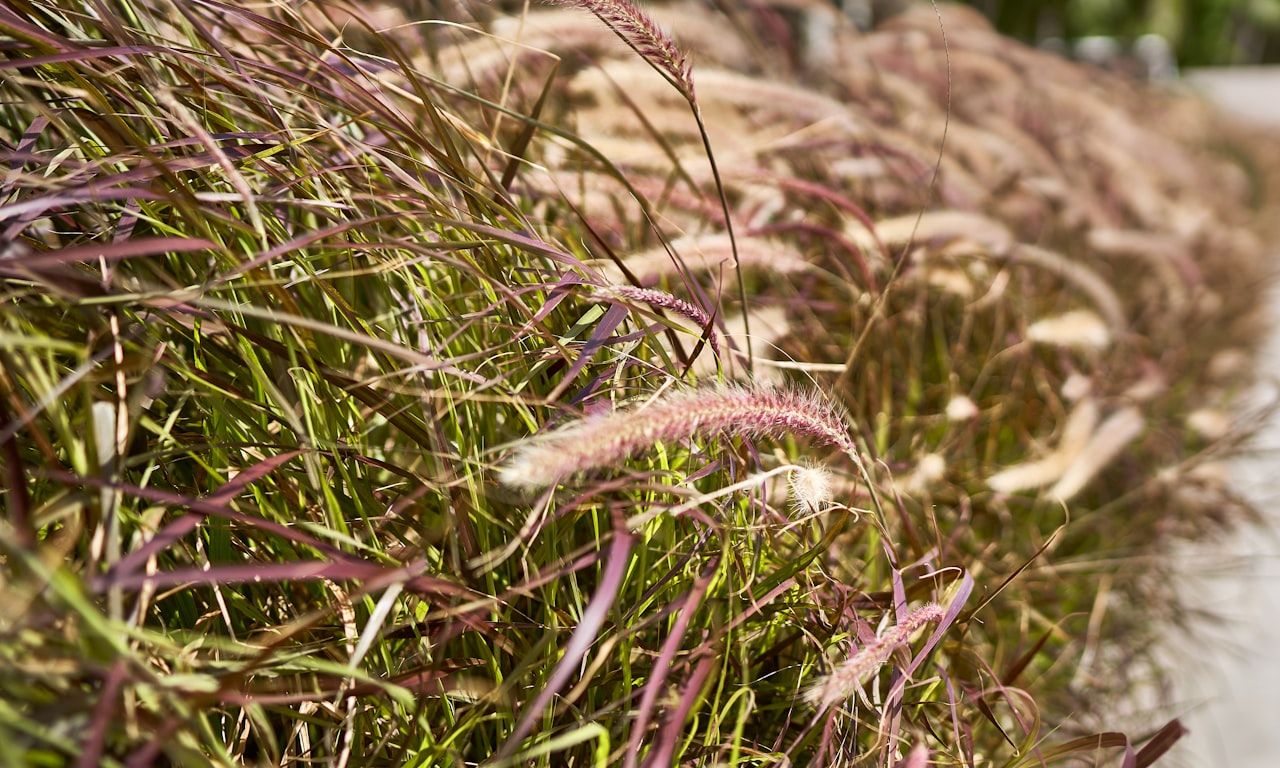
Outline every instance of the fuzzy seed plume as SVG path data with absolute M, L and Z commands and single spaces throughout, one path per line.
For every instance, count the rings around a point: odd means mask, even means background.
M 944 614 L 943 609 L 936 604 L 929 603 L 910 613 L 902 622 L 887 630 L 875 640 L 862 647 L 830 674 L 821 679 L 803 694 L 807 702 L 822 709 L 828 708 L 860 692 L 863 683 L 885 663 L 895 649 L 907 643 L 915 632 L 927 624 L 941 620 Z
M 1072 372 L 1063 383 L 1060 390 L 1063 398 L 1070 402 L 1078 401 L 1088 396 L 1093 391 L 1093 384 L 1089 377 L 1077 372 Z
M 931 753 L 926 745 L 922 742 L 916 744 L 908 755 L 902 762 L 898 764 L 898 768 L 927 768 L 930 764 Z
M 1103 320 L 1096 314 L 1088 310 L 1077 310 L 1054 317 L 1042 319 L 1029 326 L 1027 330 L 1027 337 L 1030 341 L 1065 347 L 1098 350 L 1105 349 L 1112 341 L 1111 331 Z
M 920 457 L 915 469 L 899 483 L 895 480 L 895 486 L 908 495 L 914 496 L 927 492 L 937 486 L 939 482 L 945 478 L 947 467 L 946 457 L 936 453 L 929 453 Z
M 945 413 L 948 420 L 954 422 L 963 422 L 971 420 L 979 414 L 979 410 L 976 404 L 968 397 L 963 395 L 959 395 L 952 398 L 946 406 Z
M 678 253 L 684 269 L 691 273 L 714 272 L 719 269 L 734 264 L 734 242 L 724 233 L 707 234 L 685 236 L 671 241 L 670 248 L 657 247 L 629 255 L 625 258 L 626 267 L 642 280 L 679 276 L 682 272 L 670 253 Z M 760 236 L 743 235 L 735 237 L 739 262 L 773 275 L 784 275 L 799 272 L 811 266 L 800 251 L 772 238 Z M 612 262 L 598 261 L 592 264 L 599 268 L 609 282 L 621 282 L 623 275 Z
M 695 100 L 691 70 L 687 57 L 670 36 L 659 27 L 650 16 L 629 0 L 558 0 L 557 4 L 580 7 L 594 14 L 629 46 L 672 82 L 675 87 L 690 101 Z
M 856 447 L 840 412 L 816 394 L 754 384 L 697 389 L 662 395 L 643 405 L 602 416 L 589 417 L 572 426 L 529 440 L 500 471 L 499 480 L 509 487 L 527 489 L 544 488 L 574 475 L 619 464 L 661 442 L 725 435 L 747 438 L 774 437 L 792 433 L 837 447 L 856 458 Z
M 1085 398 L 1077 403 L 1068 415 L 1059 443 L 1054 451 L 1040 459 L 1007 468 L 989 478 L 986 484 L 997 493 L 1014 493 L 1033 488 L 1038 488 L 1060 480 L 1087 449 L 1100 417 L 1100 409 L 1094 398 Z
M 1076 459 L 1050 490 L 1051 497 L 1066 502 L 1086 487 L 1088 483 L 1112 462 L 1131 442 L 1139 437 L 1146 427 L 1145 420 L 1137 408 L 1127 407 L 1115 412 L 1100 424 Z
M 699 328 L 707 330 L 707 343 L 717 358 L 720 354 L 719 341 L 710 316 L 700 307 L 663 291 L 627 285 L 612 285 L 598 290 L 595 295 L 605 300 L 620 299 L 641 303 L 673 312 L 691 321 Z
M 830 473 L 822 466 L 811 464 L 792 472 L 789 479 L 789 487 L 792 509 L 797 515 L 821 511 L 831 503 L 834 497 Z
M 1232 424 L 1231 414 L 1220 408 L 1210 408 L 1199 408 L 1186 417 L 1186 425 L 1190 430 L 1206 440 L 1214 441 L 1222 439 L 1230 432 Z

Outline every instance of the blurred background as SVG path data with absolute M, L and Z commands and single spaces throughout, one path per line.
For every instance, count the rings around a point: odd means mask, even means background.
M 1280 706 L 1275 699 L 1280 682 L 1280 546 L 1280 424 L 1273 417 L 1255 437 L 1252 453 L 1235 461 L 1232 470 L 1238 489 L 1256 505 L 1271 525 L 1239 531 L 1225 540 L 1188 543 L 1179 556 L 1186 566 L 1180 586 L 1187 610 L 1202 617 L 1191 634 L 1170 636 L 1166 649 L 1170 668 L 1180 670 L 1174 708 L 1190 732 L 1166 761 L 1172 768 L 1272 768 L 1280 764 Z M 1034 45 L 1109 68 L 1118 68 L 1159 80 L 1178 79 L 1238 118 L 1280 129 L 1280 31 L 1280 0 L 959 0 L 983 13 L 1000 31 Z M 1252 402 L 1254 407 L 1280 402 L 1280 324 L 1260 356 L 1262 381 Z M 920 0 L 844 0 L 844 8 L 859 24 L 885 18 Z M 1280 289 L 1272 290 L 1273 314 L 1280 319 Z
M 1280 62 L 1280 0 L 975 0 L 967 3 L 990 17 L 1001 31 L 1030 42 L 1054 38 L 1072 40 L 1088 36 L 1102 35 L 1134 40 L 1146 33 L 1158 34 L 1169 42 L 1180 65 L 1187 67 L 1273 63 Z
M 1280 425 L 1273 419 L 1254 440 L 1254 453 L 1235 462 L 1233 473 L 1239 488 L 1272 521 L 1271 529 L 1242 530 L 1226 540 L 1188 545 L 1182 555 L 1187 567 L 1181 587 L 1188 609 L 1211 619 L 1192 635 L 1171 639 L 1168 651 L 1171 665 L 1181 670 L 1177 709 L 1191 733 L 1169 759 L 1170 766 L 1211 766 L 1215 768 L 1269 768 L 1280 764 L 1280 709 L 1274 697 L 1280 683 L 1280 661 L 1273 651 L 1280 646 L 1280 499 Z M 973 0 L 965 3 L 981 11 L 1003 32 L 1033 44 L 1108 66 L 1115 57 L 1143 58 L 1143 36 L 1158 35 L 1168 44 L 1143 65 L 1153 77 L 1164 78 L 1179 70 L 1187 83 L 1239 118 L 1280 128 L 1280 65 L 1280 50 L 1280 0 Z M 1277 331 L 1264 352 L 1257 406 L 1280 398 L 1280 335 Z M 1273 291 L 1273 311 L 1280 318 L 1280 291 Z M 1160 71 L 1161 55 L 1178 69 Z
M 1157 34 L 1169 43 L 1176 60 L 1181 67 L 1199 67 L 1280 63 L 1280 0 L 969 0 L 965 3 L 981 11 L 1003 32 L 1035 45 L 1057 40 L 1071 50 L 1083 38 L 1102 36 L 1115 38 L 1123 45 L 1130 46 L 1145 34 Z M 843 4 L 852 17 L 881 17 L 900 8 L 911 0 L 844 0 Z

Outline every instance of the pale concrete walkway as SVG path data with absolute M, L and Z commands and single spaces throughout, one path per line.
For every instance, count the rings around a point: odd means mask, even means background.
M 1259 436 L 1257 456 L 1237 462 L 1233 470 L 1238 487 L 1273 518 L 1273 531 L 1243 531 L 1220 545 L 1194 545 L 1186 555 L 1188 577 L 1183 591 L 1192 604 L 1223 620 L 1208 628 L 1200 642 L 1189 648 L 1184 642 L 1172 652 L 1182 663 L 1180 699 L 1190 711 L 1182 718 L 1192 732 L 1183 748 L 1171 755 L 1169 765 L 1202 768 L 1280 768 L 1280 425 L 1273 420 Z M 1186 78 L 1231 113 L 1280 127 L 1280 67 L 1191 71 Z M 1263 374 L 1280 383 L 1280 292 L 1274 292 L 1272 302 L 1276 328 L 1262 356 Z

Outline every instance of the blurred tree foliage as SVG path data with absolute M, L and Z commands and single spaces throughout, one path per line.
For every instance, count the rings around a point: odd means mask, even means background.
M 1092 35 L 1105 35 L 1131 39 L 1146 33 L 1158 33 L 1170 41 L 1182 66 L 1280 63 L 1280 0 L 964 0 L 990 17 L 1002 32 L 1033 42 L 1055 37 L 1070 40 Z

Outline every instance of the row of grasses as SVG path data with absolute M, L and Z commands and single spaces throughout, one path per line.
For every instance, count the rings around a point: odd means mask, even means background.
M 963 13 L 911 13 L 866 36 L 815 9 L 659 7 L 657 20 L 623 0 L 502 14 L 490 5 L 99 0 L 13 3 L 0 9 L 0 465 L 0 765 L 908 765 L 1033 766 L 1074 760 L 1149 765 L 1182 733 L 1173 711 L 1119 719 L 1124 691 L 1160 676 L 1148 647 L 1184 617 L 1168 589 L 1173 539 L 1216 533 L 1251 515 L 1215 474 L 1215 460 L 1235 443 L 1229 403 L 1248 379 L 1266 268 L 1259 216 L 1269 177 L 1249 155 L 1267 145 L 1215 121 L 1200 105 L 1089 72 L 1005 41 Z

